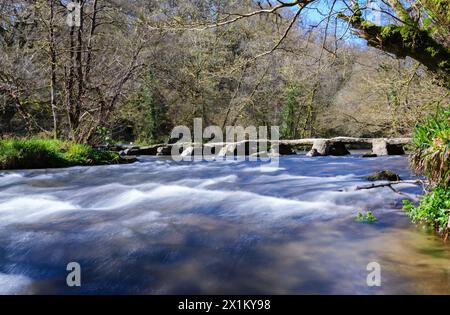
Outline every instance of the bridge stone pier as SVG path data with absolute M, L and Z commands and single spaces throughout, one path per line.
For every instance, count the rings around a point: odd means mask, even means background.
M 279 140 L 280 144 L 295 146 L 306 145 L 311 145 L 312 149 L 308 152 L 307 156 L 329 156 L 327 155 L 341 156 L 351 154 L 346 147 L 346 145 L 361 145 L 368 144 L 372 146 L 372 155 L 380 156 L 393 155 L 402 155 L 406 153 L 403 147 L 411 142 L 411 138 L 363 138 L 341 137 L 335 137 L 337 138 L 325 139 L 309 139 L 287 140 Z

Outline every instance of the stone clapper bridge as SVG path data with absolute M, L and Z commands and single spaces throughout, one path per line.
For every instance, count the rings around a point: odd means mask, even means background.
M 296 154 L 296 149 L 303 147 L 313 147 L 306 155 L 311 157 L 322 156 L 342 156 L 351 154 L 345 145 L 362 146 L 370 144 L 372 147 L 372 153 L 364 156 L 371 157 L 391 155 L 401 155 L 405 154 L 404 146 L 411 143 L 411 138 L 367 138 L 335 137 L 337 138 L 323 139 L 317 138 L 290 140 L 247 140 L 236 142 L 212 142 L 203 144 L 195 143 L 160 144 L 149 146 L 119 145 L 108 146 L 106 149 L 116 151 L 120 151 L 121 156 L 138 156 L 142 155 L 163 156 L 170 156 L 174 146 L 180 148 L 180 153 L 181 157 L 188 157 L 194 154 L 195 148 L 208 149 L 208 152 L 219 157 L 234 155 L 259 156 L 259 157 L 268 156 L 291 155 Z M 258 143 L 267 143 L 264 147 L 268 151 L 258 151 Z

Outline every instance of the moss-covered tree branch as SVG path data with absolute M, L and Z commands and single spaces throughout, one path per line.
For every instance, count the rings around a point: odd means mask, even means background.
M 434 39 L 428 30 L 422 28 L 409 17 L 406 10 L 398 5 L 394 11 L 399 12 L 403 12 L 405 16 L 399 18 L 406 22 L 400 25 L 392 24 L 381 26 L 368 21 L 363 18 L 361 11 L 358 6 L 354 6 L 354 14 L 350 16 L 339 14 L 340 18 L 350 23 L 357 36 L 366 40 L 370 46 L 377 48 L 401 58 L 410 57 L 418 61 L 428 68 L 428 70 L 436 74 L 441 81 L 443 85 L 450 89 L 450 49 Z

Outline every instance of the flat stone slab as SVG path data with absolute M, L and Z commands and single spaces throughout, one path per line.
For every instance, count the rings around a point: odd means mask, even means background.
M 343 155 L 350 154 L 344 147 L 345 144 L 371 144 L 373 149 L 372 153 L 380 156 L 404 153 L 402 146 L 411 143 L 411 138 L 365 138 L 343 137 L 329 138 L 331 139 L 321 138 L 313 138 L 289 140 L 266 140 L 262 139 L 256 140 L 247 140 L 236 142 L 207 143 L 205 144 L 192 142 L 186 143 L 164 144 L 159 144 L 151 146 L 136 146 L 130 145 L 126 147 L 124 145 L 108 146 L 108 149 L 123 150 L 122 155 L 170 155 L 172 147 L 176 146 L 185 148 L 184 156 L 188 156 L 193 153 L 191 147 L 207 147 L 212 149 L 212 152 L 216 152 L 219 157 L 236 154 L 237 148 L 245 148 L 245 154 L 249 155 L 260 151 L 251 152 L 247 152 L 249 146 L 254 146 L 258 144 L 268 143 L 270 145 L 278 145 L 279 154 L 284 155 L 295 154 L 294 146 L 308 145 L 312 146 L 315 154 L 311 154 L 312 156 Z

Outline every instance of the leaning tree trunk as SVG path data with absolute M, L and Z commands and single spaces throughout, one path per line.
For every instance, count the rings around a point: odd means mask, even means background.
M 442 85 L 450 89 L 450 48 L 434 39 L 428 31 L 420 26 L 418 21 L 409 16 L 409 12 L 402 6 L 398 0 L 388 0 L 389 4 L 398 17 L 401 23 L 381 26 L 368 21 L 363 18 L 362 13 L 357 4 L 353 7 L 354 15 L 350 16 L 339 14 L 338 17 L 350 23 L 354 30 L 357 36 L 366 40 L 370 46 L 374 47 L 395 55 L 400 58 L 410 57 L 416 60 L 422 64 L 439 78 Z

